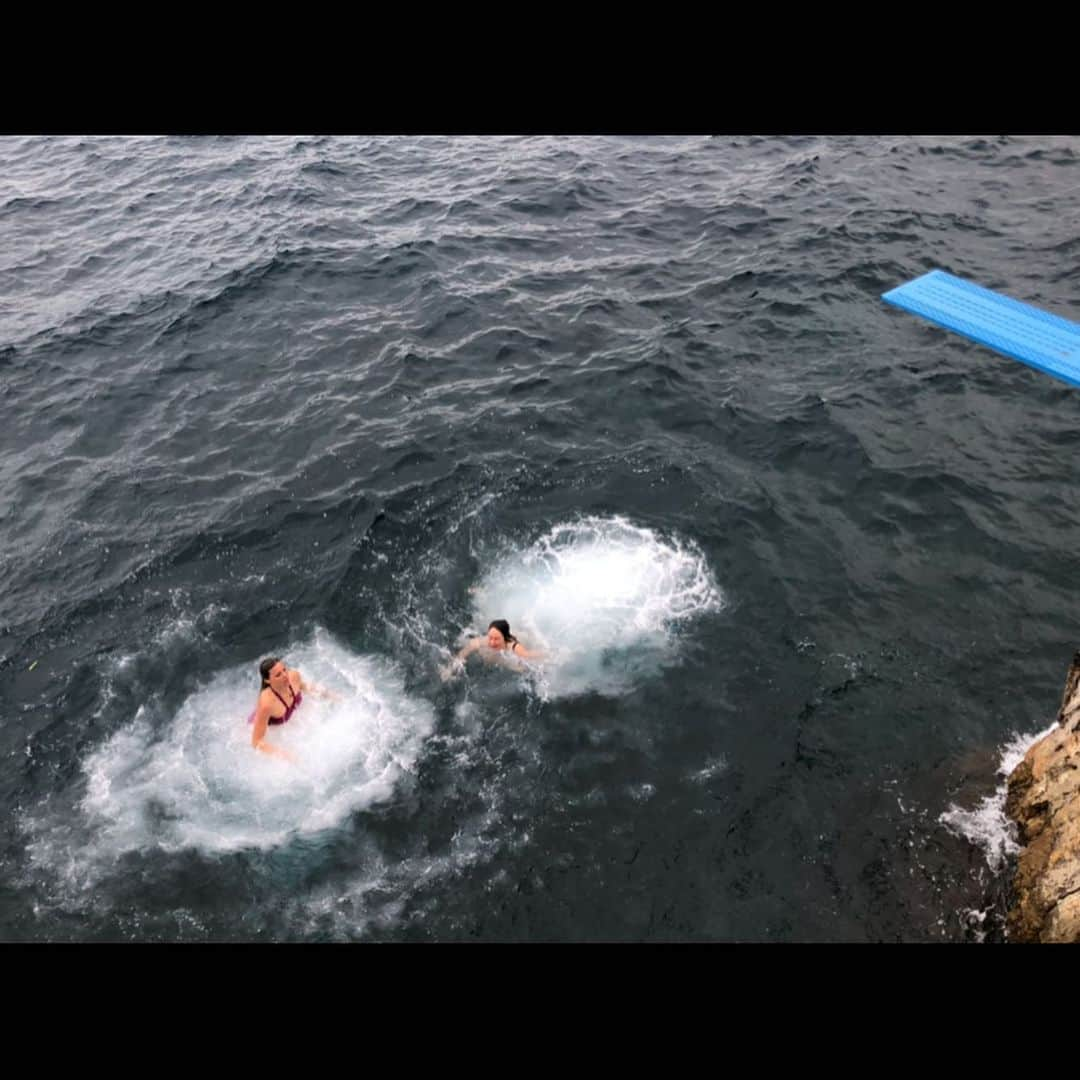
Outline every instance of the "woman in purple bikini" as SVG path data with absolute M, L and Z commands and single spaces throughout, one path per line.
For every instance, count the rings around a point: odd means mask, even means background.
M 298 671 L 289 669 L 280 658 L 272 657 L 263 660 L 259 667 L 262 684 L 256 709 L 249 719 L 253 724 L 251 743 L 256 750 L 291 761 L 296 760 L 290 753 L 266 741 L 267 727 L 286 724 L 302 702 L 304 690 L 322 696 L 329 696 L 326 692 L 305 682 Z

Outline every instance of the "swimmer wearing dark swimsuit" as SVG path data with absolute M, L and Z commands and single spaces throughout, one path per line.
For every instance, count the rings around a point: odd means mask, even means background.
M 530 650 L 524 647 L 511 632 L 507 621 L 499 619 L 490 622 L 486 637 L 473 639 L 463 648 L 457 654 L 451 662 L 440 669 L 440 675 L 444 681 L 452 677 L 454 671 L 462 669 L 465 660 L 471 655 L 478 652 L 486 658 L 492 658 L 504 653 L 530 660 L 545 660 L 545 654 L 538 650 Z
M 299 672 L 289 669 L 280 658 L 272 657 L 262 661 L 259 669 L 262 682 L 258 704 L 249 721 L 253 725 L 251 741 L 253 748 L 268 754 L 290 760 L 295 760 L 289 752 L 268 742 L 265 737 L 269 726 L 282 726 L 288 722 L 303 701 L 303 690 L 312 689 L 305 684 Z M 268 689 L 284 708 L 284 713 L 276 717 L 272 711 L 272 698 L 264 693 Z
M 302 703 L 303 695 L 301 691 L 294 691 L 292 704 L 288 704 L 274 688 L 270 686 L 271 691 L 286 708 L 284 715 L 280 717 L 269 716 L 267 723 L 270 726 L 282 725 L 287 723 L 294 711 Z

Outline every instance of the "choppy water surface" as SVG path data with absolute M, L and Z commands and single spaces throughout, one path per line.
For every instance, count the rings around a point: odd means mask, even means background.
M 1080 143 L 1074 138 L 60 138 L 0 140 L 0 672 L 0 937 L 6 940 L 998 940 L 1012 843 L 1000 813 L 1000 769 L 1052 721 L 1078 634 L 1080 393 L 881 303 L 880 292 L 935 266 L 1080 320 Z M 275 739 L 298 755 L 295 767 L 253 753 L 247 743 L 260 657 L 280 654 L 337 699 L 309 698 Z M 495 617 L 548 655 L 544 665 L 482 665 L 444 684 L 438 668 Z

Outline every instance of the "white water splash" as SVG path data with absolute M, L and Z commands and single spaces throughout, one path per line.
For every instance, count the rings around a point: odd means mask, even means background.
M 997 771 L 1001 781 L 993 795 L 982 798 L 976 807 L 966 810 L 953 804 L 939 816 L 939 820 L 950 832 L 967 840 L 983 850 L 988 866 L 996 875 L 1004 869 L 1009 857 L 1019 853 L 1015 824 L 1005 816 L 1008 777 L 1020 762 L 1030 747 L 1059 726 L 1055 723 L 1035 736 L 1016 735 L 1005 744 Z
M 564 696 L 590 691 L 619 693 L 645 674 L 678 659 L 680 623 L 723 608 L 726 603 L 702 552 L 693 543 L 667 538 L 621 518 L 593 518 L 557 526 L 524 551 L 498 559 L 474 591 L 474 622 L 470 634 L 483 634 L 492 619 L 505 618 L 525 647 L 542 649 L 546 655 L 538 668 L 540 690 L 548 696 Z
M 258 693 L 255 663 L 220 673 L 188 699 L 166 725 L 155 725 L 142 707 L 129 726 L 119 731 L 85 760 L 86 793 L 80 805 L 92 840 L 79 851 L 64 851 L 66 832 L 39 823 L 28 850 L 35 861 L 55 865 L 113 861 L 124 852 L 157 847 L 170 852 L 192 847 L 207 852 L 271 848 L 298 834 L 309 834 L 334 827 L 356 811 L 388 798 L 410 773 L 435 722 L 431 706 L 408 695 L 394 666 L 387 661 L 354 654 L 321 630 L 310 641 L 286 650 L 285 660 L 308 680 L 332 691 L 339 700 L 327 701 L 309 693 L 288 724 L 270 729 L 269 739 L 297 756 L 295 765 L 257 752 L 251 747 L 249 717 Z

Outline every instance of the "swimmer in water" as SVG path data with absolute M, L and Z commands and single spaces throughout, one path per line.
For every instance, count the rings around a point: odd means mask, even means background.
M 482 659 L 488 662 L 509 655 L 528 660 L 539 660 L 544 658 L 544 652 L 526 649 L 511 632 L 507 620 L 496 619 L 490 622 L 486 636 L 472 639 L 458 653 L 454 659 L 439 671 L 444 681 L 448 680 L 455 671 L 463 670 L 465 662 L 470 655 L 479 652 Z
M 266 741 L 267 727 L 283 725 L 288 722 L 302 702 L 305 691 L 320 697 L 337 698 L 331 693 L 304 681 L 298 670 L 288 669 L 284 661 L 275 656 L 262 660 L 259 667 L 262 683 L 256 709 L 249 719 L 253 726 L 251 744 L 256 750 L 293 762 L 297 759 L 291 753 Z

